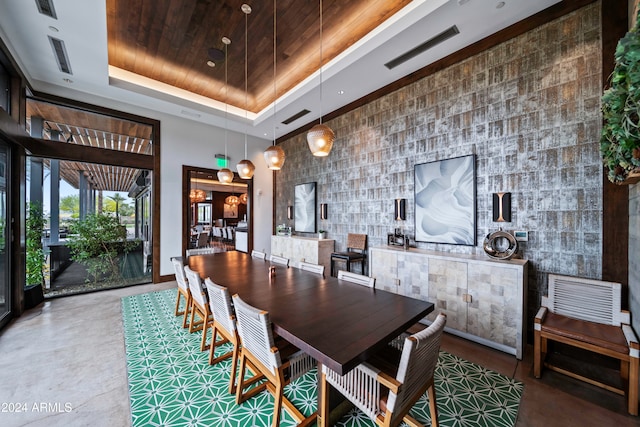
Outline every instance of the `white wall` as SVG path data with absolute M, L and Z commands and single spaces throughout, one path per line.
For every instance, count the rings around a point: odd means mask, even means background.
M 216 169 L 215 160 L 215 153 L 224 153 L 224 129 L 169 116 L 161 117 L 161 206 L 161 264 L 160 275 L 172 274 L 172 268 L 169 257 L 180 255 L 182 242 L 182 226 L 181 222 L 182 208 L 181 194 L 182 190 L 182 165 Z M 248 136 L 248 158 L 257 166 L 254 178 L 254 247 L 260 249 L 270 247 L 270 238 L 272 226 L 272 173 L 267 168 L 262 153 L 271 142 Z M 230 168 L 235 171 L 235 164 L 244 157 L 244 134 L 229 132 L 227 153 L 230 158 Z

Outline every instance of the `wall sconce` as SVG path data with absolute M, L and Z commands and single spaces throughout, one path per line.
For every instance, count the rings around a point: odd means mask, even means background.
M 511 193 L 507 192 L 500 192 L 498 193 L 493 193 L 493 222 L 511 222 Z
M 406 199 L 395 199 L 394 208 L 394 217 L 395 221 L 406 220 Z
M 322 203 L 320 206 L 320 219 L 323 220 L 327 220 L 328 218 L 328 214 L 327 205 L 326 203 Z
M 292 206 L 287 206 L 287 217 L 289 220 L 293 219 L 294 211 L 294 207 Z

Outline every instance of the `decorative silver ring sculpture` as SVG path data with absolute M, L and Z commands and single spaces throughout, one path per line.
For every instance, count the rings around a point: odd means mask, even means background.
M 518 247 L 518 242 L 512 234 L 501 230 L 498 230 L 486 236 L 483 243 L 483 249 L 490 258 L 501 260 L 509 260 L 517 253 Z M 508 247 L 502 244 L 505 240 L 509 243 Z

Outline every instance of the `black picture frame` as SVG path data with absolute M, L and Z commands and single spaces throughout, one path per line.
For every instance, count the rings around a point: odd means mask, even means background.
M 310 183 L 296 184 L 294 190 L 294 229 L 296 232 L 317 233 L 316 209 L 317 197 L 316 186 L 316 182 L 308 182 Z
M 476 236 L 476 156 L 473 154 L 464 156 L 414 165 L 415 236 L 415 240 L 421 242 L 475 246 L 477 241 Z

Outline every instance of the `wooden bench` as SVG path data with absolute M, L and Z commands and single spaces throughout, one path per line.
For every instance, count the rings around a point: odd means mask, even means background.
M 549 274 L 548 297 L 543 296 L 540 308 L 534 320 L 534 376 L 540 379 L 542 364 L 550 369 L 603 388 L 624 395 L 626 391 L 628 403 L 628 412 L 633 415 L 638 415 L 638 378 L 640 347 L 636 336 L 630 325 L 630 317 L 629 312 L 621 310 L 621 285 L 618 283 Z M 620 371 L 626 390 L 623 390 L 602 382 L 545 362 L 548 339 L 620 360 Z

